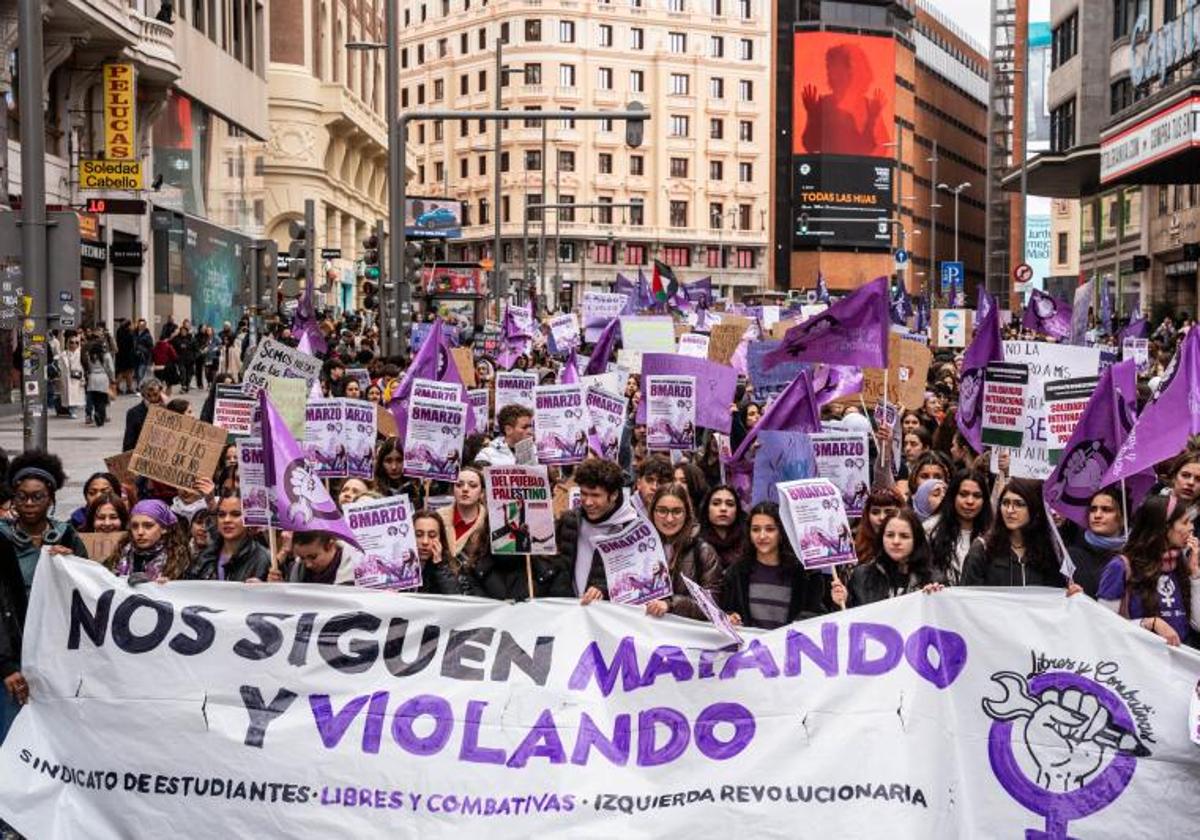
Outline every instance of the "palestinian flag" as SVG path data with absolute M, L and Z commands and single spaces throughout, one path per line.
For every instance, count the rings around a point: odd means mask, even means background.
M 678 290 L 678 283 L 671 267 L 662 261 L 654 259 L 651 289 L 655 300 L 659 303 L 665 303 L 669 299 L 675 296 Z

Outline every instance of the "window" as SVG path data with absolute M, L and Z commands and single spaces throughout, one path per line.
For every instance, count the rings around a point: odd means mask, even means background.
M 597 83 L 598 88 L 602 90 L 613 90 L 613 68 L 605 67 L 598 68 Z
M 1050 139 L 1052 151 L 1066 151 L 1075 145 L 1075 99 L 1071 98 L 1050 112 Z
M 543 210 L 534 206 L 543 203 L 543 197 L 541 193 L 527 193 L 525 206 L 526 218 L 530 221 L 541 221 L 543 214 Z
M 464 179 L 469 177 L 469 159 L 465 157 L 460 159 L 460 173 L 459 177 Z
M 719 58 L 724 57 L 724 36 L 710 36 L 709 49 L 710 57 Z
M 534 18 L 524 20 L 524 40 L 527 42 L 541 42 L 541 19 Z
M 487 70 L 479 70 L 477 76 L 477 88 L 478 92 L 485 92 L 487 88 Z M 506 84 L 506 79 L 503 80 Z
M 614 244 L 610 242 L 605 243 L 597 242 L 593 248 L 593 261 L 597 264 L 610 265 L 616 263 L 616 249 Z M 611 224 L 611 208 L 609 208 L 608 213 L 610 220 L 607 224 Z
M 755 269 L 755 254 L 753 250 L 748 248 L 737 248 L 735 254 L 736 269 Z
M 746 61 L 752 61 L 754 53 L 754 45 L 752 39 L 740 39 L 739 46 L 739 59 Z
M 723 139 L 723 118 L 710 118 L 710 139 L 718 140 Z
M 709 204 L 709 229 L 718 230 L 722 229 L 723 209 L 723 204 L 714 202 Z
M 718 160 L 713 160 L 709 162 L 709 179 L 715 181 L 719 181 L 723 180 L 723 162 Z
M 612 197 L 606 196 L 598 196 L 597 203 L 601 205 L 609 205 L 598 207 L 598 220 L 600 224 L 613 224 L 613 210 L 612 206 L 613 201 Z M 608 260 L 611 262 L 616 260 Z
M 743 183 L 749 183 L 753 181 L 753 164 L 750 162 L 740 162 L 738 165 L 739 181 Z
M 677 54 L 682 54 L 687 52 L 687 34 L 678 32 L 669 32 L 669 52 Z
M 524 167 L 526 171 L 540 171 L 542 168 L 541 155 L 541 151 L 536 149 L 526 150 L 524 154 Z
M 691 249 L 685 246 L 672 246 L 662 248 L 663 261 L 670 266 L 686 267 L 690 265 Z
M 432 101 L 436 102 L 442 100 L 444 96 L 444 80 L 440 79 L 436 79 L 433 83 Z
M 644 167 L 644 156 L 640 155 L 631 155 L 630 160 L 630 175 L 641 176 L 645 174 Z
M 671 200 L 669 206 L 669 223 L 671 227 L 688 227 L 688 202 L 680 200 Z
M 1133 103 L 1133 90 L 1131 80 L 1127 77 L 1113 82 L 1110 86 L 1110 115 L 1115 115 Z
M 445 169 L 444 162 L 438 162 L 434 163 L 434 182 L 445 182 Z
M 559 170 L 565 172 L 575 172 L 575 151 L 558 150 L 557 165 Z
M 425 166 L 423 163 L 418 166 L 418 182 L 422 184 L 426 183 Z
M 440 120 L 434 123 L 434 142 L 440 142 L 443 140 L 443 124 Z
M 469 92 L 469 75 L 464 74 L 460 76 L 460 95 L 467 95 Z
M 685 11 L 685 0 L 668 0 L 668 11 L 671 12 L 681 13 Z
M 511 220 L 510 207 L 510 197 L 507 195 L 501 195 L 501 218 L 502 222 L 508 222 Z
M 502 43 L 506 44 L 510 43 L 510 23 L 506 21 L 501 23 L 500 28 L 500 35 L 499 39 Z
M 425 104 L 425 87 L 422 83 L 417 86 L 417 104 Z
M 1167 214 L 1168 210 L 1168 187 L 1164 186 L 1157 187 L 1158 201 L 1158 215 L 1163 216 Z
M 749 80 L 739 80 L 739 99 L 743 102 L 753 102 L 753 82 Z
M 613 170 L 613 157 L 611 153 L 599 153 L 598 158 L 598 170 L 599 174 L 612 174 Z
M 629 87 L 631 92 L 639 93 L 644 92 L 645 86 L 644 80 L 645 75 L 643 70 L 631 70 L 629 78 Z
M 645 36 L 644 29 L 638 27 L 630 28 L 630 49 L 635 50 L 644 50 Z
M 437 42 L 437 58 L 444 58 L 449 54 L 448 42 L 448 38 L 440 38 Z
M 1052 69 L 1060 66 L 1074 56 L 1077 52 L 1078 30 L 1078 13 L 1074 12 L 1052 30 L 1051 53 L 1051 63 Z
M 571 118 L 567 118 L 559 121 L 560 128 L 565 129 L 576 129 L 576 120 Z M 561 110 L 566 111 L 572 111 L 576 109 L 574 108 L 563 107 Z
M 401 51 L 401 69 L 407 69 L 408 65 L 408 49 L 404 47 Z
M 1057 234 L 1056 253 L 1056 264 L 1061 265 L 1066 265 L 1069 261 L 1068 249 L 1069 235 L 1065 232 L 1060 232 Z
M 460 133 L 460 137 L 467 137 L 469 132 L 469 120 L 465 119 L 459 120 Z
M 460 55 L 466 55 L 469 53 L 469 33 L 464 32 L 460 34 Z
M 403 88 L 401 91 L 401 106 L 405 108 L 409 107 L 409 97 L 407 88 Z
M 743 20 L 747 20 L 751 19 L 753 15 L 752 0 L 738 0 L 739 17 Z
M 669 119 L 669 137 L 684 138 L 689 137 L 689 117 L 684 115 L 672 115 Z
M 677 178 L 688 178 L 688 158 L 682 158 L 672 157 L 669 161 L 669 169 L 670 177 Z
M 575 222 L 575 212 L 573 208 L 562 207 L 558 211 L 560 220 L 564 222 Z M 564 194 L 559 197 L 558 203 L 565 204 L 574 204 L 575 196 Z M 573 256 L 567 259 L 573 260 Z
M 749 142 L 753 141 L 753 121 L 743 120 L 739 122 L 739 141 L 745 142 Z
M 1150 15 L 1146 0 L 1113 0 L 1113 36 L 1114 40 L 1130 35 L 1140 11 Z
M 500 158 L 500 171 L 503 173 L 507 173 L 510 168 L 510 153 L 507 151 L 502 151 Z
M 709 97 L 715 99 L 724 99 L 724 80 L 720 77 L 711 77 L 710 82 Z
M 631 207 L 629 208 L 629 224 L 632 226 L 644 226 L 645 222 L 644 217 L 644 199 L 631 196 L 630 201 Z
M 418 44 L 417 49 L 416 56 L 418 65 L 424 64 L 425 60 L 425 49 L 423 44 Z
M 713 17 L 718 17 L 722 16 L 723 12 L 722 0 L 710 0 L 710 12 Z
M 723 248 L 719 246 L 707 246 L 705 253 L 705 268 L 724 268 L 723 261 Z
M 688 74 L 674 73 L 670 73 L 670 93 L 673 95 L 688 95 L 690 88 L 690 77 Z
M 450 14 L 450 0 L 441 0 L 441 16 L 445 17 Z
M 1172 209 L 1176 211 L 1184 209 L 1183 204 L 1184 191 L 1181 185 L 1172 185 L 1171 189 L 1173 194 Z
M 487 32 L 486 28 L 482 27 L 477 31 L 477 41 L 478 49 L 483 50 L 487 48 Z
M 745 231 L 751 230 L 751 224 L 752 206 L 748 204 L 738 204 L 738 225 L 740 230 Z
M 601 47 L 613 47 L 613 26 L 606 24 L 600 24 L 598 32 L 598 45 Z
M 626 264 L 635 265 L 644 265 L 646 261 L 646 250 L 644 245 L 636 244 L 627 244 L 625 250 L 625 260 Z
M 560 67 L 560 72 L 559 85 L 562 87 L 575 87 L 576 83 L 576 69 L 574 65 L 568 64 L 562 64 Z
M 570 20 L 559 20 L 559 41 L 562 43 L 575 43 L 575 22 Z
M 542 67 L 540 63 L 526 63 L 524 66 L 524 83 L 527 85 L 539 85 L 542 81 Z
M 613 133 L 615 124 L 613 118 L 606 118 L 599 121 L 599 131 L 605 133 Z

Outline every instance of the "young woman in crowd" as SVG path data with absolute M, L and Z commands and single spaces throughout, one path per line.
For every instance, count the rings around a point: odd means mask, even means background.
M 719 484 L 709 491 L 699 508 L 700 537 L 716 551 L 723 571 L 742 558 L 746 551 L 748 536 L 748 518 L 739 503 L 735 489 L 731 485 Z
M 966 557 L 973 543 L 983 537 L 991 526 L 992 513 L 988 497 L 988 484 L 986 475 L 976 471 L 964 470 L 956 474 L 947 488 L 940 512 L 922 523 L 928 533 L 932 559 L 935 565 L 939 566 L 947 584 L 953 585 L 959 582 Z
M 833 602 L 841 606 L 844 597 L 846 606 L 857 606 L 924 589 L 931 584 L 947 584 L 948 580 L 941 570 L 935 566 L 924 530 L 919 519 L 911 510 L 902 509 L 884 521 L 878 537 L 873 559 L 854 568 L 844 590 L 833 592 Z
M 1101 577 L 1112 559 L 1122 553 L 1126 543 L 1124 498 L 1120 486 L 1115 486 L 1102 489 L 1093 494 L 1088 504 L 1087 528 L 1078 532 L 1078 536 L 1067 546 L 1069 555 L 1075 567 L 1070 581 L 1089 597 L 1096 598 Z
M 383 405 L 383 391 L 380 385 L 372 383 L 374 384 L 369 385 L 366 391 L 366 398 L 368 402 L 378 405 Z
M 87 507 L 83 527 L 78 530 L 84 533 L 114 533 L 128 530 L 130 511 L 121 497 L 110 493 L 103 493 L 93 499 Z M 99 561 L 105 558 L 92 558 Z
M 32 450 L 18 455 L 10 462 L 8 479 L 14 495 L 15 519 L 0 522 L 0 541 L 11 542 L 27 596 L 32 586 L 35 570 L 44 547 L 51 546 L 54 553 L 64 553 L 87 557 L 86 550 L 75 530 L 69 523 L 59 520 L 53 516 L 57 493 L 66 480 L 61 461 L 57 456 L 38 450 Z
M 453 490 L 454 503 L 438 511 L 449 537 L 449 552 L 451 556 L 457 556 L 470 537 L 477 531 L 486 530 L 487 520 L 483 498 L 484 490 L 484 479 L 482 470 L 471 466 L 466 466 L 461 468 Z
M 1041 586 L 1063 588 L 1065 584 L 1055 552 L 1043 501 L 1041 482 L 1024 478 L 1009 479 L 1000 497 L 999 512 L 986 537 L 972 545 L 965 560 L 960 583 L 967 586 Z
M 370 488 L 366 481 L 359 478 L 350 477 L 342 481 L 336 499 L 339 509 L 344 510 L 347 505 L 351 504 L 370 492 Z
M 403 494 L 407 494 L 414 510 L 423 509 L 425 499 L 422 485 L 418 480 L 403 476 L 403 449 L 399 440 L 393 437 L 385 440 L 378 450 L 376 458 L 375 481 L 375 489 L 385 497 L 389 497 Z
M 489 530 L 485 526 L 472 532 L 466 539 L 460 552 L 437 570 L 440 580 L 439 587 L 444 591 L 496 600 L 523 601 L 530 597 L 530 580 L 524 555 L 492 553 Z M 575 595 L 570 571 L 553 557 L 533 556 L 530 560 L 534 598 L 555 597 L 569 598 Z M 438 527 L 445 533 L 444 521 L 437 516 Z
M 947 489 L 947 483 L 941 479 L 934 478 L 925 480 L 919 484 L 912 496 L 912 510 L 922 523 L 931 520 L 939 514 Z
M 195 561 L 212 540 L 212 528 L 215 520 L 210 512 L 206 509 L 197 512 L 192 518 L 189 525 L 189 552 L 194 564 Z
M 884 521 L 904 507 L 904 499 L 894 489 L 879 489 L 871 492 L 864 507 L 855 538 L 855 550 L 859 563 L 867 563 L 874 557 L 881 527 Z
M 1122 554 L 1111 559 L 1101 575 L 1097 592 L 1098 601 L 1165 640 L 1168 645 L 1177 646 L 1193 631 L 1200 632 L 1200 542 L 1193 532 L 1186 505 L 1173 495 L 1148 497 L 1132 518 L 1129 537 Z
M 130 512 L 128 535 L 121 540 L 105 563 L 116 575 L 136 580 L 165 581 L 183 579 L 191 565 L 191 556 L 188 547 L 188 538 L 179 520 L 164 502 L 152 499 L 139 501 Z
M 208 546 L 202 550 L 193 567 L 189 576 L 195 579 L 243 582 L 251 578 L 266 580 L 272 561 L 268 548 L 256 540 L 248 531 L 243 518 L 242 500 L 237 492 L 222 495 L 217 504 L 215 514 L 217 526 L 216 533 Z
M 674 465 L 673 480 L 686 488 L 691 502 L 693 511 L 698 510 L 708 492 L 709 487 L 703 471 L 697 464 L 689 462 L 682 462 Z
M 806 570 L 798 561 L 784 531 L 778 505 L 773 502 L 762 502 L 752 508 L 749 515 L 749 546 L 742 559 L 728 569 L 722 591 L 722 606 L 734 622 L 750 627 L 773 629 L 800 619 L 822 614 L 827 611 L 828 579 L 823 573 Z
M 904 431 L 902 438 L 902 455 L 905 468 L 903 477 L 909 477 L 915 474 L 917 460 L 932 449 L 932 438 L 929 432 L 918 422 L 918 426 L 910 431 Z
M 913 498 L 921 485 L 928 481 L 935 480 L 948 484 L 951 474 L 949 461 L 942 453 L 934 451 L 926 451 L 919 456 L 912 465 L 908 473 L 906 484 L 909 498 Z
M 104 495 L 122 496 L 122 489 L 120 483 L 116 476 L 108 472 L 96 472 L 91 475 L 85 483 L 83 490 L 84 504 L 71 513 L 69 523 L 77 530 L 82 529 L 86 518 L 88 508 L 94 500 Z
M 702 619 L 704 614 L 688 590 L 682 578 L 687 577 L 710 593 L 716 602 L 721 586 L 721 564 L 716 551 L 701 539 L 687 488 L 677 482 L 658 488 L 649 505 L 650 518 L 663 545 L 672 591 L 668 598 L 651 601 L 646 604 L 646 613 L 657 618 L 669 613 L 695 619 Z
M 1193 450 L 1189 449 L 1176 458 L 1172 463 L 1168 477 L 1169 481 L 1168 487 L 1171 493 L 1187 506 L 1195 506 L 1200 495 L 1200 450 Z

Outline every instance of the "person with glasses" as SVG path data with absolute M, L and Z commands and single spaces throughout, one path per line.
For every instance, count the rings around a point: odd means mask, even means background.
M 1055 540 L 1049 530 L 1054 526 L 1047 518 L 1040 481 L 1024 478 L 1011 478 L 1000 495 L 999 513 L 985 537 L 975 541 L 965 559 L 960 584 L 966 586 L 1041 586 L 1064 588 L 1066 583 L 1053 547 Z
M 694 513 L 688 489 L 681 483 L 669 483 L 659 488 L 652 498 L 649 507 L 651 521 L 655 528 L 663 545 L 672 586 L 672 594 L 667 598 L 648 602 L 645 609 L 648 615 L 660 617 L 668 613 L 704 621 L 705 615 L 690 593 L 682 578 L 686 577 L 709 592 L 714 602 L 719 601 L 722 572 L 720 560 L 715 550 L 699 536 L 699 526 Z

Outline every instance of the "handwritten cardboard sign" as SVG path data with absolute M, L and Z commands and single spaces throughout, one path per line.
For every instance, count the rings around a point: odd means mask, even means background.
M 129 467 L 131 472 L 180 489 L 192 490 L 198 478 L 211 478 L 221 458 L 228 435 L 225 430 L 208 423 L 152 405 L 132 455 Z
M 133 449 L 104 459 L 105 465 L 108 471 L 114 475 L 123 484 L 133 484 L 136 480 L 136 476 L 130 471 L 129 467 L 133 454 Z
M 751 320 L 742 316 L 728 315 L 722 315 L 722 322 L 711 329 L 708 351 L 708 360 L 722 364 L 729 364 L 731 359 L 750 324 Z
M 110 557 L 122 539 L 126 536 L 127 532 L 120 531 L 118 532 L 93 532 L 89 533 L 79 532 L 78 534 L 86 549 L 88 558 L 99 562 L 103 562 Z
M 476 387 L 474 356 L 471 348 L 463 347 L 451 348 L 451 355 L 463 384 L 468 389 Z
M 320 359 L 267 337 L 258 346 L 253 356 L 243 372 L 243 389 L 247 396 L 255 397 L 267 387 L 268 380 L 272 377 L 285 377 L 302 379 L 306 385 L 306 391 L 319 376 L 322 364 Z
M 928 347 L 913 341 L 906 340 L 893 331 L 889 336 L 888 357 L 889 361 L 887 401 L 892 404 L 899 404 L 907 409 L 916 410 L 922 405 L 932 354 Z M 875 405 L 883 399 L 884 370 L 867 367 L 864 371 L 864 381 L 862 396 L 867 405 Z M 857 404 L 860 398 L 856 395 L 844 401 Z

